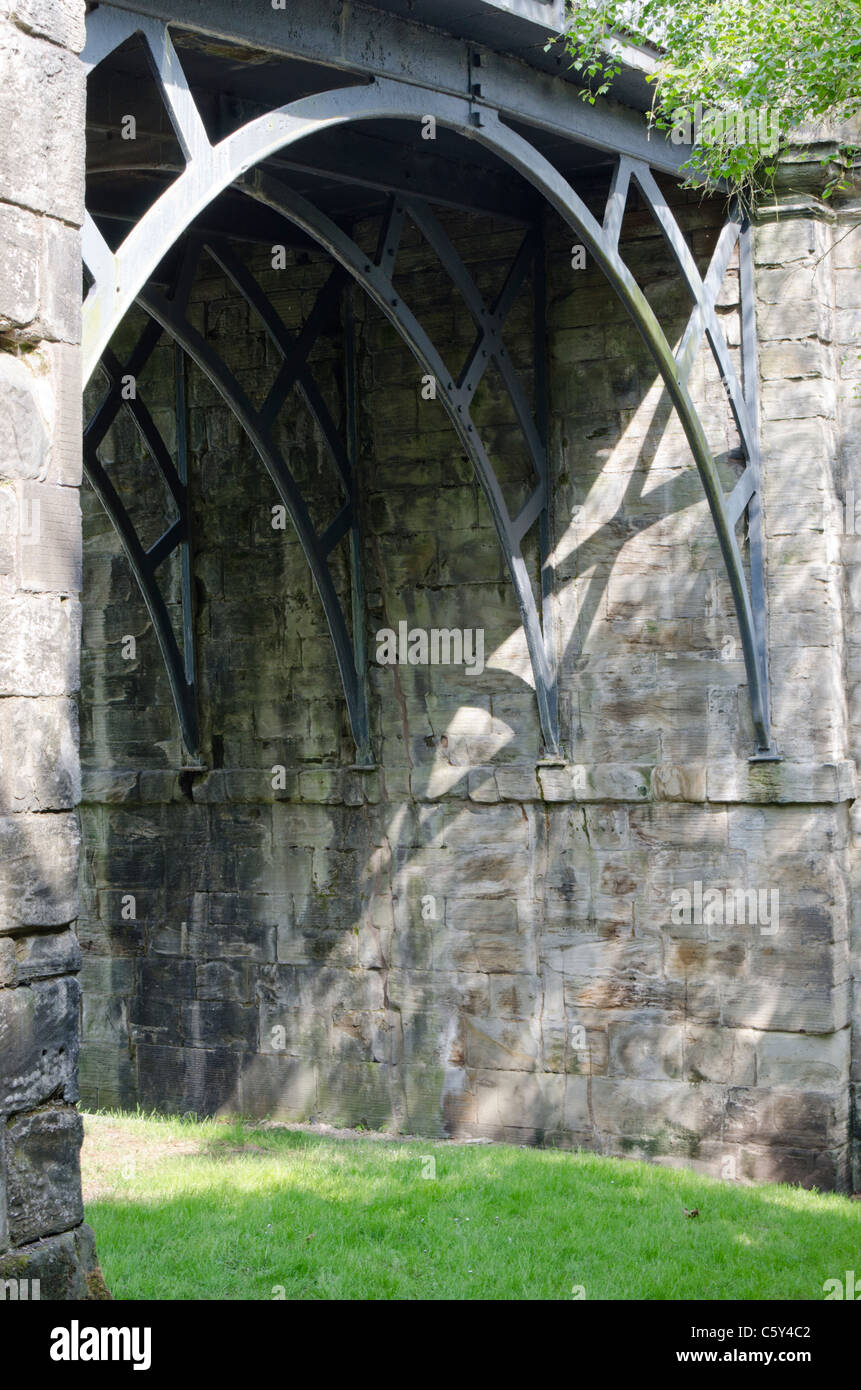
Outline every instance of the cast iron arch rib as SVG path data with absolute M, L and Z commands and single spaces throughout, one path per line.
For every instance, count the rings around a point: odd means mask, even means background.
M 124 397 L 123 383 L 131 377 L 135 382 L 162 336 L 162 327 L 150 320 L 124 365 L 106 348 L 101 363 L 109 388 L 84 430 L 83 451 L 83 470 L 115 527 L 146 604 L 163 657 L 185 747 L 194 758 L 199 753 L 199 725 L 196 700 L 189 555 L 190 533 L 183 433 L 184 423 L 182 363 L 176 362 L 178 426 L 178 470 L 148 410 L 137 389 L 129 400 Z M 121 409 L 128 412 L 171 494 L 179 515 L 151 547 L 144 549 L 128 512 L 99 457 L 99 448 Z M 183 623 L 183 650 L 179 646 L 157 575 L 158 567 L 176 550 L 180 551 L 181 568 L 180 587 Z
M 336 268 L 320 292 L 303 329 L 293 339 L 249 272 L 222 243 L 207 248 L 253 308 L 261 311 L 267 330 L 282 356 L 282 366 L 264 404 L 258 411 L 222 358 L 188 320 L 183 306 L 151 286 L 141 289 L 137 302 L 201 369 L 234 414 L 264 464 L 295 529 L 320 596 L 335 651 L 360 767 L 372 765 L 365 679 L 354 658 L 362 639 L 350 632 L 328 563 L 329 554 L 348 532 L 358 530 L 349 443 L 344 446 L 307 365 L 307 355 L 335 295 L 340 296 L 345 276 Z M 348 498 L 322 535 L 317 534 L 300 488 L 272 434 L 272 424 L 293 385 L 299 388 L 315 416 Z M 361 622 L 361 613 L 354 613 L 354 626 Z
M 84 61 L 90 69 L 130 35 L 142 32 L 152 53 L 154 69 L 187 161 L 186 169 L 149 209 L 114 255 L 89 217 L 84 228 L 84 258 L 95 280 L 84 306 L 84 380 L 88 378 L 121 319 L 167 251 L 209 202 L 269 156 L 306 137 L 347 122 L 380 118 L 421 119 L 431 114 L 439 124 L 483 145 L 538 190 L 593 254 L 643 337 L 681 421 L 701 479 L 727 571 L 741 635 L 758 757 L 775 757 L 769 714 L 759 490 L 759 459 L 755 433 L 755 339 L 751 332 L 749 301 L 745 308 L 745 391 L 740 391 L 713 310 L 718 285 L 700 280 L 680 232 L 645 162 L 622 156 L 602 226 L 567 181 L 531 143 L 504 123 L 496 110 L 483 102 L 478 124 L 470 94 L 454 96 L 386 78 L 301 99 L 248 123 L 213 147 L 201 134 L 202 125 L 189 114 L 194 102 L 165 24 L 102 6 L 90 15 Z M 687 385 L 688 353 L 677 361 L 648 302 L 618 252 L 618 238 L 629 179 L 634 178 L 661 223 L 696 300 L 695 336 L 701 323 L 720 366 L 749 464 L 734 493 L 727 498 Z M 496 482 L 479 442 L 473 439 L 470 452 L 501 537 L 507 518 L 499 511 Z M 751 528 L 751 586 L 749 590 L 735 533 L 735 523 L 748 505 Z M 551 691 L 544 640 L 527 628 L 537 687 Z M 512 550 L 510 567 L 522 609 L 528 582 L 519 550 Z M 366 273 L 373 299 L 386 288 L 376 267 Z M 405 315 L 391 316 L 398 305 L 382 306 L 401 332 Z M 258 177 L 249 190 L 260 196 L 266 186 Z M 440 361 L 431 344 L 429 360 Z
M 554 652 L 546 638 L 521 546 L 524 535 L 548 508 L 546 447 L 525 400 L 519 380 L 511 368 L 501 337 L 501 327 L 536 252 L 536 233 L 528 232 L 493 311 L 487 309 L 461 261 L 426 207 L 415 200 L 393 199 L 381 235 L 376 261 L 370 259 L 341 228 L 306 199 L 276 179 L 257 170 L 237 183 L 240 189 L 279 212 L 310 235 L 344 267 L 392 323 L 427 374 L 435 377 L 438 393 L 484 493 L 515 590 L 531 661 L 546 756 L 559 756 Z M 463 295 L 478 326 L 478 338 L 460 377 L 455 381 L 438 351 L 392 282 L 403 218 L 407 210 L 422 231 L 431 233 L 433 245 Z M 471 397 L 485 369 L 477 363 L 481 352 L 485 351 L 484 367 L 496 360 L 521 423 L 539 484 L 517 517 L 511 519 L 489 456 L 470 416 Z

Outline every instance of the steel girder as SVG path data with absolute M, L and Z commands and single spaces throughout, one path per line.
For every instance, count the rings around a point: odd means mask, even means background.
M 451 381 L 441 359 L 393 288 L 383 262 L 374 266 L 337 226 L 286 187 L 259 171 L 247 179 L 248 171 L 278 151 L 324 129 L 359 120 L 397 118 L 419 122 L 427 116 L 493 152 L 535 188 L 579 236 L 602 269 L 642 335 L 679 416 L 699 472 L 726 567 L 740 629 L 756 739 L 756 758 L 777 757 L 770 730 L 760 498 L 760 459 L 757 435 L 756 356 L 749 226 L 735 213 L 721 237 L 704 281 L 645 159 L 621 152 L 601 224 L 563 176 L 530 142 L 504 123 L 499 110 L 477 102 L 474 82 L 461 97 L 386 78 L 305 98 L 256 119 L 213 146 L 209 143 L 165 23 L 102 6 L 90 16 L 84 61 L 90 69 L 132 33 L 142 32 L 187 163 L 185 171 L 158 199 L 113 254 L 89 217 L 84 228 L 84 259 L 95 281 L 84 305 L 85 381 L 123 316 L 165 254 L 207 204 L 232 182 L 279 210 L 321 242 L 362 285 L 437 379 Z M 547 487 L 545 458 L 538 489 L 519 518 L 509 519 L 490 467 L 468 415 L 469 376 L 446 386 L 443 402 L 476 468 L 512 573 L 530 647 L 548 752 L 555 750 L 555 673 L 518 547 L 525 531 L 539 515 L 546 538 Z M 648 302 L 619 253 L 618 243 L 629 186 L 632 178 L 662 228 L 694 300 L 694 311 L 678 353 L 674 354 Z M 703 333 L 716 358 L 739 432 L 747 466 L 732 493 L 725 494 L 687 383 Z M 716 296 L 736 240 L 741 243 L 744 385 L 739 384 L 715 310 Z M 748 586 L 735 529 L 743 512 L 748 511 L 751 580 Z M 411 215 L 425 218 L 425 235 L 440 236 L 427 212 L 411 206 Z M 456 278 L 462 271 L 444 247 L 450 272 Z M 527 426 L 523 426 L 534 461 L 537 455 Z M 393 214 L 406 209 L 405 200 L 395 200 Z

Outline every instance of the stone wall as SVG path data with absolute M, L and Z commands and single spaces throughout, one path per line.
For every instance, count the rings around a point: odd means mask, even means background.
M 98 1296 L 101 1285 L 90 1229 L 83 1224 L 78 1153 L 82 1134 L 76 1103 L 80 952 L 75 934 L 79 832 L 75 809 L 80 790 L 77 705 L 81 570 L 80 505 L 80 224 L 83 216 L 84 80 L 76 54 L 83 44 L 83 0 L 9 0 L 0 6 L 0 348 L 0 1279 L 5 1298 Z
M 83 1015 L 82 1094 L 87 1104 L 330 1121 L 590 1148 L 693 1165 L 729 1178 L 772 1177 L 843 1188 L 849 1175 L 850 993 L 848 883 L 854 771 L 842 671 L 844 616 L 840 539 L 821 519 L 839 489 L 838 348 L 831 261 L 817 296 L 804 287 L 831 225 L 814 214 L 762 226 L 757 242 L 772 666 L 776 733 L 786 761 L 756 766 L 741 650 L 724 571 L 689 450 L 636 332 L 598 271 L 572 269 L 570 232 L 547 220 L 554 567 L 564 765 L 545 764 L 519 615 L 484 501 L 438 402 L 422 400 L 419 367 L 376 311 L 357 297 L 364 565 L 375 771 L 357 773 L 330 640 L 296 537 L 271 527 L 273 488 L 235 421 L 196 369 L 186 368 L 204 770 L 185 765 L 157 642 L 108 520 L 85 491 Z M 276 366 L 263 331 L 212 264 L 193 288 L 194 319 L 259 399 Z M 448 668 L 373 665 L 377 631 L 403 620 L 413 627 L 484 628 L 488 665 L 481 677 Z M 471 345 L 471 321 L 415 235 L 405 241 L 401 289 L 454 368 Z M 690 310 L 658 228 L 634 207 L 622 227 L 625 256 L 674 342 Z M 103 454 L 144 535 L 154 540 L 168 516 L 130 425 L 115 428 Z M 475 411 L 513 513 L 528 493 L 523 447 L 496 380 L 487 378 Z M 282 443 L 322 526 L 335 514 L 336 490 L 322 445 L 298 403 L 282 417 Z M 502 224 L 450 215 L 445 224 L 489 300 L 500 284 L 519 238 Z M 289 327 L 299 328 L 328 269 L 322 255 L 298 253 L 277 273 L 262 249 L 251 261 Z M 703 355 L 691 383 L 728 487 L 739 467 L 719 374 Z M 678 893 L 754 891 L 767 916 L 745 926 L 678 912 Z M 174 355 L 165 345 L 138 383 L 166 439 L 173 444 Z M 672 190 L 680 221 L 704 270 L 724 209 Z M 532 309 L 526 293 L 513 314 L 506 344 L 530 383 Z M 337 323 L 313 359 L 337 419 L 340 348 Z M 737 354 L 737 269 L 729 271 L 719 311 Z M 127 347 L 140 327 L 131 316 L 120 335 Z M 272 767 L 286 768 L 286 787 L 273 791 Z
M 844 677 L 846 681 L 850 752 L 856 763 L 859 759 L 861 718 L 859 677 L 861 649 L 861 589 L 861 511 L 857 500 L 861 491 L 861 324 L 861 229 L 847 226 L 851 219 L 845 217 L 833 228 L 834 252 L 834 339 L 837 373 L 837 413 L 841 484 L 837 506 L 833 509 L 835 527 L 841 536 L 841 551 L 844 567 L 844 600 L 846 607 L 846 639 Z M 853 1114 L 853 1191 L 861 1191 L 861 880 L 861 860 L 859 838 L 859 806 L 857 802 L 851 807 L 852 861 L 851 900 L 849 931 L 850 971 L 853 982 L 851 1083 Z M 850 222 L 858 221 L 857 204 Z

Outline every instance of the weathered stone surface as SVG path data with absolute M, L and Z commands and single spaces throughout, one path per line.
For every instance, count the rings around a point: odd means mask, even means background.
M 829 335 L 852 329 L 823 267 L 823 232 L 803 221 L 760 238 L 758 275 L 772 699 L 781 763 L 755 763 L 744 665 L 732 598 L 687 441 L 612 294 L 596 277 L 572 294 L 566 246 L 550 237 L 551 472 L 563 763 L 543 759 L 520 615 L 502 572 L 489 516 L 463 459 L 452 454 L 443 416 L 418 406 L 417 375 L 373 311 L 358 310 L 368 633 L 393 625 L 484 628 L 488 661 L 480 678 L 449 668 L 369 665 L 375 771 L 356 773 L 329 637 L 295 536 L 273 531 L 267 486 L 238 429 L 203 379 L 189 382 L 197 599 L 196 656 L 205 703 L 203 772 L 184 771 L 169 695 L 145 616 L 95 503 L 87 499 L 85 752 L 89 766 L 86 942 L 100 953 L 85 982 L 86 1094 L 124 1096 L 163 1107 L 382 1124 L 519 1142 L 550 1142 L 649 1157 L 719 1175 L 729 1151 L 748 1174 L 846 1177 L 848 1142 L 830 1105 L 847 1089 L 853 833 L 846 810 L 855 794 L 852 682 L 861 691 L 860 546 L 835 521 L 854 471 Z M 253 392 L 265 386 L 261 337 L 217 267 L 206 265 L 192 291 L 192 315 Z M 743 902 L 748 891 L 780 891 L 779 929 L 771 938 L 758 922 L 678 917 L 675 894 L 696 884 Z M 309 420 L 291 402 L 282 413 L 292 466 L 325 525 L 338 503 Z M 682 331 L 689 307 L 661 238 L 640 228 L 625 247 L 664 315 Z M 697 365 L 690 381 L 727 491 L 737 475 L 735 434 L 716 367 Z M 156 536 L 166 522 L 135 438 L 118 426 L 104 445 L 119 485 Z M 411 294 L 436 330 L 459 345 L 459 316 L 413 228 L 406 229 Z M 525 499 L 522 462 L 495 387 L 475 408 L 511 506 Z M 326 267 L 316 254 L 276 282 L 262 254 L 256 268 L 293 330 L 300 328 Z M 461 217 L 445 224 L 481 277 L 511 237 L 489 222 L 473 237 Z M 172 362 L 154 360 L 147 403 L 172 439 Z M 682 201 L 705 264 L 723 211 Z M 719 309 L 737 362 L 737 281 L 732 270 Z M 333 381 L 341 369 L 336 341 L 324 342 L 314 366 Z M 126 631 L 138 634 L 139 659 L 120 671 L 117 647 Z M 120 923 L 122 890 L 137 892 L 140 921 Z M 350 579 L 335 556 L 336 582 L 347 596 Z M 537 577 L 537 557 L 527 536 L 525 565 Z
M 370 1128 L 383 1128 L 391 1123 L 394 1108 L 392 1095 L 394 1078 L 392 1068 L 384 1064 L 370 1062 L 345 1064 L 320 1069 L 318 1087 L 320 1108 L 323 1113 L 331 1116 L 334 1122 L 344 1122 L 350 1116 L 353 1123 L 360 1123 Z
M 826 765 L 817 764 L 807 765 L 785 762 L 757 764 L 731 764 L 727 762 L 709 766 L 707 770 L 708 797 L 710 801 L 756 803 L 843 802 L 853 799 L 855 787 L 855 764 L 847 761 L 838 764 Z
M 59 487 L 46 484 L 23 483 L 18 485 L 18 514 L 32 519 L 32 535 L 19 536 L 19 565 L 20 587 L 23 591 L 77 596 L 81 587 L 81 567 L 80 512 L 76 489 Z
M 0 1280 L 15 1279 L 38 1280 L 40 1301 L 77 1301 L 110 1299 L 96 1255 L 93 1231 L 83 1223 L 74 1230 L 40 1240 L 0 1256 Z
M 77 805 L 80 792 L 80 770 L 78 748 L 78 711 L 75 702 L 60 698 L 33 699 L 11 698 L 0 701 L 0 814 L 22 811 L 40 812 L 52 810 L 68 810 Z
M 27 209 L 0 204 L 0 228 L 4 238 L 0 255 L 0 328 L 11 341 L 29 345 L 45 340 L 51 343 L 75 343 L 79 341 L 81 320 L 80 296 L 77 292 L 80 262 L 80 234 L 78 230 L 52 218 L 37 216 Z
M 79 226 L 82 220 L 83 202 L 83 160 L 69 157 L 70 133 L 84 131 L 84 70 L 72 55 L 57 46 L 4 23 L 0 57 L 0 120 L 7 134 L 0 160 L 0 179 L 6 200 Z
M 80 241 L 84 177 L 84 69 L 72 52 L 84 42 L 84 6 L 80 0 L 5 0 L 0 5 L 0 123 L 5 130 L 0 165 L 0 446 L 0 1132 L 0 1279 L 41 1282 L 41 1299 L 108 1296 L 94 1255 L 91 1232 L 83 1226 L 78 1156 L 82 1123 L 72 1107 L 79 1093 L 77 1072 L 80 950 L 71 924 L 79 912 L 77 884 L 80 835 L 73 809 L 80 793 L 77 708 L 70 698 L 78 689 L 81 567 L 80 514 L 76 490 L 81 478 L 80 350 L 81 298 Z
M 55 932 L 46 932 L 35 935 L 19 936 L 13 939 L 4 938 L 5 943 L 14 949 L 16 958 L 14 983 L 22 984 L 59 975 L 68 975 L 77 972 L 81 965 L 81 953 L 76 934 L 73 930 L 63 930 Z
M 0 990 L 0 1113 L 7 1114 L 22 1111 L 39 1104 L 56 1095 L 73 1102 L 77 1095 L 77 1013 L 79 1001 L 79 987 L 74 979 L 64 977 L 56 980 L 37 981 L 30 986 Z
M 138 1047 L 138 1086 L 142 1104 L 173 1114 L 214 1115 L 224 1108 L 239 1111 L 239 1053 L 219 1048 L 208 1049 L 171 1047 L 141 1043 Z
M 83 1207 L 81 1198 L 79 1154 L 83 1133 L 82 1120 L 74 1109 L 52 1106 L 11 1120 L 6 1124 L 5 1147 L 7 1166 L 7 1194 L 10 1236 L 16 1245 L 24 1245 L 62 1231 L 68 1231 L 80 1225 L 83 1219 Z
M 765 1035 L 757 1045 L 757 1080 L 760 1085 L 805 1090 L 845 1090 L 849 1068 L 849 1029 L 845 1028 L 841 1032 L 826 1036 L 800 1037 L 795 1033 Z
M 40 221 L 27 210 L 2 203 L 0 207 L 0 308 L 0 329 L 21 330 L 37 324 L 39 315 L 42 273 L 42 234 Z M 37 340 L 42 336 L 37 326 L 34 326 L 30 339 Z
M 609 1075 L 654 1080 L 678 1078 L 682 1076 L 684 1049 L 684 1029 L 679 1025 L 664 1026 L 634 1021 L 630 1022 L 611 1023 L 609 1029 L 610 1063 Z
M 0 15 L 7 15 L 17 24 L 27 31 L 52 41 L 73 52 L 77 52 L 83 47 L 85 40 L 84 7 L 80 0 L 1 0 Z
M 37 479 L 44 476 L 50 439 L 44 400 L 40 398 L 39 381 L 26 362 L 7 353 L 0 353 L 0 477 Z M 21 294 L 26 290 L 28 278 L 15 275 L 10 284 Z M 0 209 L 0 226 L 3 218 L 15 214 L 15 209 Z M 26 315 L 28 311 L 22 305 L 21 312 Z
M 23 594 L 7 597 L 0 593 L 0 695 L 48 696 L 71 694 L 79 688 L 78 644 L 80 633 L 80 613 L 77 603 L 70 599 L 59 601 L 47 594 Z
M 77 880 L 80 833 L 76 819 L 70 812 L 43 817 L 27 814 L 0 817 L 0 934 L 27 927 L 42 928 L 62 926 L 74 920 L 79 910 Z
M 258 1054 L 244 1057 L 241 1063 L 240 1086 L 241 1113 L 251 1115 L 271 1115 L 274 1120 L 299 1121 L 312 1119 L 318 1112 L 318 1085 L 316 1064 L 284 1054 L 279 1056 Z

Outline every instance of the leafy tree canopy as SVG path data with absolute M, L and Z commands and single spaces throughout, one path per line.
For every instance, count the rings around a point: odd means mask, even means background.
M 607 91 L 620 71 L 623 42 L 651 46 L 656 59 L 651 120 L 679 143 L 693 139 L 696 145 L 687 169 L 692 178 L 724 179 L 731 189 L 752 195 L 774 174 L 776 150 L 800 124 L 825 118 L 841 122 L 861 110 L 861 0 L 648 0 L 568 0 L 569 16 L 562 42 L 585 83 L 582 95 L 591 102 Z

